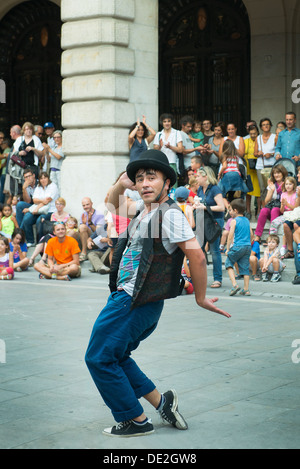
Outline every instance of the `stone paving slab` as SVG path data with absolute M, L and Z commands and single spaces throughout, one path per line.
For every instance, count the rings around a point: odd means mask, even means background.
M 292 353 L 298 352 L 292 346 L 293 341 L 300 338 L 300 287 L 283 280 L 276 285 L 250 282 L 252 297 L 228 297 L 230 284 L 225 275 L 222 288 L 216 290 L 208 289 L 209 296 L 219 296 L 221 306 L 232 314 L 232 319 L 227 319 L 201 309 L 196 304 L 193 295 L 183 295 L 179 298 L 167 301 L 158 328 L 134 353 L 135 360 L 162 391 L 175 387 L 179 396 L 179 408 L 189 423 L 188 431 L 180 431 L 162 424 L 157 414 L 148 403 L 144 403 L 145 411 L 155 425 L 155 433 L 146 437 L 120 439 L 103 436 L 101 430 L 114 423 L 109 410 L 100 398 L 84 362 L 84 355 L 93 324 L 108 295 L 108 277 L 90 273 L 88 262 L 84 262 L 82 278 L 67 282 L 39 280 L 34 269 L 18 274 L 12 282 L 1 282 L 0 338 L 6 344 L 6 363 L 0 363 L 0 449 L 92 449 L 121 450 L 182 449 L 191 450 L 209 448 L 298 448 L 300 439 L 299 419 L 300 413 L 300 364 L 292 362 Z

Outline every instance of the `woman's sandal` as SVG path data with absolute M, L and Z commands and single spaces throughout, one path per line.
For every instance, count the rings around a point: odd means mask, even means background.
M 237 285 L 236 285 L 232 287 L 229 294 L 231 296 L 235 295 L 240 289 L 241 288 Z
M 255 281 L 261 281 L 261 278 L 259 274 L 255 274 L 253 275 L 252 276 L 252 280 Z
M 294 252 L 289 250 L 280 258 L 283 259 L 294 258 Z
M 223 284 L 219 281 L 214 281 L 210 286 L 210 288 L 220 288 L 222 285 Z
M 239 294 L 245 296 L 251 296 L 251 294 L 249 290 L 246 290 L 242 289 Z

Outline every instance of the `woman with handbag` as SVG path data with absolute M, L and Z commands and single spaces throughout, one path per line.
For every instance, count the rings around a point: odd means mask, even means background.
M 66 201 L 60 196 L 55 202 L 56 211 L 52 213 L 50 220 L 46 220 L 42 218 L 41 220 L 43 235 L 38 241 L 38 243 L 35 248 L 30 258 L 29 263 L 29 267 L 33 266 L 35 257 L 36 258 L 40 253 L 42 256 L 43 261 L 46 259 L 45 250 L 48 240 L 54 237 L 53 230 L 55 222 L 61 222 L 66 223 L 69 218 L 70 218 L 70 214 L 65 211 Z
M 195 210 L 202 210 L 207 211 L 208 208 L 210 213 L 211 213 L 214 219 L 222 229 L 224 224 L 224 214 L 225 208 L 222 193 L 218 186 L 216 177 L 212 168 L 206 166 L 199 169 L 196 175 L 199 184 L 199 188 L 197 194 L 199 202 L 194 204 Z M 213 268 L 213 276 L 214 280 L 210 287 L 213 288 L 219 288 L 222 284 L 222 259 L 220 249 L 219 250 L 221 234 L 210 244 L 210 251 L 212 256 Z M 205 230 L 205 225 L 204 227 L 204 235 L 203 250 L 207 240 Z M 197 221 L 197 214 L 196 219 Z
M 250 176 L 253 187 L 253 191 L 247 193 L 246 198 L 246 215 L 250 220 L 251 216 L 251 198 L 252 196 L 257 198 L 258 214 L 259 214 L 261 208 L 260 189 L 259 183 L 256 170 L 257 159 L 254 154 L 256 140 L 258 135 L 258 129 L 256 125 L 251 125 L 249 128 L 249 132 L 250 138 L 245 139 L 245 158 L 247 166 L 247 174 Z
M 274 156 L 276 146 L 275 141 L 276 135 L 273 133 L 271 133 L 272 123 L 269 118 L 262 118 L 259 125 L 262 132 L 258 137 L 255 145 L 254 154 L 257 158 L 256 168 L 261 194 L 262 202 L 265 195 L 265 191 L 268 184 L 268 179 L 270 176 L 271 169 L 276 160 Z
M 29 168 L 33 169 L 37 180 L 39 171 L 39 159 L 43 156 L 44 152 L 44 148 L 41 141 L 34 133 L 34 128 L 33 124 L 29 122 L 25 122 L 22 127 L 21 132 L 22 136 L 18 137 L 15 142 L 13 146 L 14 152 L 18 152 L 18 155 L 25 164 L 24 168 L 31 167 Z
M 269 220 L 272 222 L 273 220 L 281 215 L 280 209 L 281 205 L 281 201 L 280 200 L 285 178 L 289 175 L 285 167 L 281 165 L 277 165 L 272 168 L 269 180 L 268 179 L 267 194 L 265 200 L 265 207 L 262 208 L 259 215 L 257 226 L 255 232 L 255 241 L 260 241 L 264 228 L 266 221 Z
M 36 223 L 37 237 L 37 242 L 42 236 L 42 219 L 49 220 L 53 212 L 55 212 L 55 201 L 59 196 L 58 189 L 55 183 L 52 183 L 47 172 L 40 172 L 39 181 L 38 185 L 35 189 L 32 197 L 34 204 L 32 207 L 26 208 L 22 211 L 25 213 L 20 229 L 21 228 L 25 231 L 26 239 L 34 239 L 32 226 Z

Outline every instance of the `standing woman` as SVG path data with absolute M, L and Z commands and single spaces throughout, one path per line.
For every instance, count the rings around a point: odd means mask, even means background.
M 224 137 L 224 139 L 220 146 L 219 155 L 220 158 L 222 154 L 224 142 L 227 140 L 231 140 L 234 144 L 237 151 L 237 154 L 239 158 L 239 164 L 244 164 L 243 160 L 245 152 L 245 146 L 244 139 L 240 136 L 237 135 L 237 128 L 235 124 L 234 123 L 231 123 L 227 124 L 227 130 L 228 136 Z
M 199 188 L 197 192 L 199 199 L 201 199 L 199 204 L 195 204 L 194 206 L 196 210 L 206 210 L 207 205 L 210 208 L 213 214 L 214 218 L 222 228 L 224 224 L 224 212 L 225 208 L 222 193 L 217 184 L 217 180 L 213 171 L 212 168 L 206 166 L 199 169 L 196 176 L 199 184 Z M 214 281 L 210 286 L 213 288 L 219 288 L 222 284 L 222 259 L 220 249 L 220 236 L 212 243 L 210 243 L 210 251 L 212 255 L 213 269 L 213 275 Z M 203 245 L 205 246 L 206 242 L 204 232 L 204 241 Z
M 249 128 L 249 132 L 250 138 L 245 139 L 245 158 L 247 166 L 247 174 L 249 174 L 252 182 L 253 187 L 253 191 L 247 193 L 246 198 L 246 210 L 250 220 L 251 216 L 251 198 L 252 196 L 257 198 L 258 215 L 261 209 L 260 188 L 256 170 L 257 159 L 254 154 L 255 150 L 255 146 L 259 132 L 256 125 L 251 125 Z
M 271 172 L 271 169 L 276 160 L 274 156 L 276 143 L 275 145 L 276 134 L 271 133 L 272 123 L 269 118 L 262 118 L 259 125 L 263 133 L 258 136 L 255 146 L 254 154 L 257 158 L 256 170 L 260 187 L 261 194 L 262 200 L 263 198 L 264 192 L 269 182 L 267 182 Z
M 54 148 L 50 148 L 49 144 L 44 144 L 44 148 L 45 148 L 49 156 L 50 166 L 50 178 L 52 182 L 56 184 L 58 188 L 59 194 L 61 193 L 61 169 L 63 161 L 65 157 L 62 148 L 62 133 L 59 129 L 53 132 L 53 138 L 55 143 Z
M 210 137 L 208 143 L 209 146 L 206 152 L 210 154 L 209 161 L 209 165 L 214 171 L 216 178 L 220 167 L 220 157 L 219 159 L 220 151 L 220 145 L 224 143 L 225 126 L 223 122 L 217 122 L 214 127 L 214 136 Z
M 44 153 L 44 148 L 41 141 L 34 133 L 34 128 L 33 124 L 29 122 L 25 122 L 22 127 L 21 132 L 22 136 L 18 137 L 13 145 L 14 151 L 18 151 L 20 156 L 21 156 L 27 167 L 33 169 L 37 179 L 38 179 L 39 167 L 39 159 L 41 159 Z
M 143 116 L 142 124 L 138 118 L 137 122 L 132 125 L 129 131 L 128 141 L 130 153 L 130 162 L 134 161 L 138 159 L 141 153 L 142 153 L 148 149 L 148 145 L 153 141 L 156 134 L 155 130 L 149 126 L 146 122 L 146 118 L 147 117 Z

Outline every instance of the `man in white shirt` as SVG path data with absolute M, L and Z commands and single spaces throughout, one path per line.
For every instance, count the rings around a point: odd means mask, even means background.
M 160 122 L 163 127 L 162 131 L 157 133 L 154 139 L 153 145 L 154 149 L 162 151 L 167 157 L 170 165 L 177 175 L 178 170 L 177 167 L 178 160 L 177 153 L 182 153 L 183 148 L 181 132 L 173 128 L 172 129 L 172 125 L 173 115 L 165 113 L 160 116 Z M 173 187 L 176 188 L 177 186 L 177 181 Z

